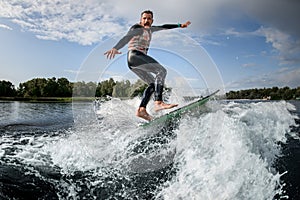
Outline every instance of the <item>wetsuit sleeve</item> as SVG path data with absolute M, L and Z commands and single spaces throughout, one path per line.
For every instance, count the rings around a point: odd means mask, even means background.
M 112 48 L 114 48 L 118 50 L 124 47 L 134 36 L 142 34 L 142 30 L 140 25 L 136 24 L 137 25 L 132 26 L 125 36 Z
M 157 26 L 152 26 L 151 28 L 152 32 L 163 30 L 168 29 L 172 29 L 181 27 L 181 24 L 163 24 L 165 25 Z

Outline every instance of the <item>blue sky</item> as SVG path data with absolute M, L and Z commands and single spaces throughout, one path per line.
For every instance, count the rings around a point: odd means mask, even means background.
M 254 0 L 250 1 L 234 0 L 221 1 L 217 0 L 154 1 L 114 0 L 89 0 L 85 1 L 49 0 L 38 1 L 28 0 L 0 0 L 0 80 L 7 80 L 18 86 L 19 83 L 38 77 L 65 77 L 72 81 L 80 80 L 95 81 L 111 77 L 117 79 L 136 77 L 127 69 L 126 58 L 126 47 L 120 50 L 124 53 L 111 62 L 104 58 L 103 53 L 111 47 L 124 35 L 130 26 L 139 21 L 141 11 L 148 9 L 154 11 L 154 26 L 166 23 L 183 23 L 189 20 L 193 23 L 189 28 L 163 31 L 154 35 L 149 54 L 153 56 L 168 68 L 167 84 L 178 85 L 182 79 L 190 84 L 202 87 L 224 87 L 226 91 L 240 89 L 282 86 L 296 87 L 300 86 L 300 27 L 298 22 L 300 2 L 295 0 Z M 92 75 L 88 77 L 87 70 Z

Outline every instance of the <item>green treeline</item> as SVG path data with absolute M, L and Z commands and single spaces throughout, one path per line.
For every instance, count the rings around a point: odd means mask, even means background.
M 92 82 L 87 82 L 82 81 L 73 83 L 68 81 L 68 79 L 64 78 L 54 78 L 35 78 L 24 83 L 20 83 L 17 88 L 10 82 L 4 80 L 0 81 L 0 97 L 8 97 L 31 98 L 60 97 L 100 97 L 112 96 L 117 97 L 133 97 L 142 94 L 143 90 L 146 88 L 146 84 L 140 80 L 133 84 L 128 81 L 115 81 L 111 78 L 107 80 L 98 83 Z
M 107 80 L 98 83 L 94 82 L 85 82 L 83 81 L 74 83 L 65 78 L 35 78 L 26 82 L 22 83 L 16 88 L 10 81 L 0 80 L 0 97 L 36 98 L 60 97 L 64 98 L 73 97 L 104 97 L 108 96 L 117 97 L 134 97 L 142 94 L 147 85 L 143 81 L 139 80 L 132 84 L 130 81 L 115 81 L 111 78 Z M 288 87 L 279 88 L 277 87 L 271 87 L 273 88 L 251 89 L 236 91 L 231 91 L 225 94 L 227 99 L 263 99 L 263 98 L 275 100 L 285 100 L 300 99 L 300 87 L 292 89 Z
M 277 87 L 271 87 L 273 88 L 269 88 L 257 89 L 258 88 L 236 91 L 231 91 L 227 93 L 226 94 L 226 98 L 229 99 L 263 99 L 282 100 L 286 100 L 299 99 L 300 97 L 300 87 L 299 87 L 292 89 L 288 87 L 279 88 Z

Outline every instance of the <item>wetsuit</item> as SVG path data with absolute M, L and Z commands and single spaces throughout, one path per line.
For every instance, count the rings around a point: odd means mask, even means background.
M 162 95 L 165 79 L 167 72 L 165 68 L 154 59 L 147 55 L 148 50 L 153 32 L 168 29 L 178 28 L 182 24 L 167 24 L 160 26 L 153 26 L 149 28 L 145 28 L 138 24 L 134 24 L 130 29 L 126 35 L 113 47 L 118 50 L 128 43 L 128 52 L 127 56 L 128 66 L 136 75 L 148 84 L 148 86 L 144 92 L 140 106 L 141 107 L 146 107 L 153 93 L 155 92 L 155 101 L 162 101 Z

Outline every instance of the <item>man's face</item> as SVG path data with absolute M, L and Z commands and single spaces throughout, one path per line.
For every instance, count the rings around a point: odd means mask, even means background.
M 151 14 L 143 13 L 143 15 L 141 17 L 140 24 L 146 28 L 152 27 L 151 26 L 153 22 L 153 19 Z

